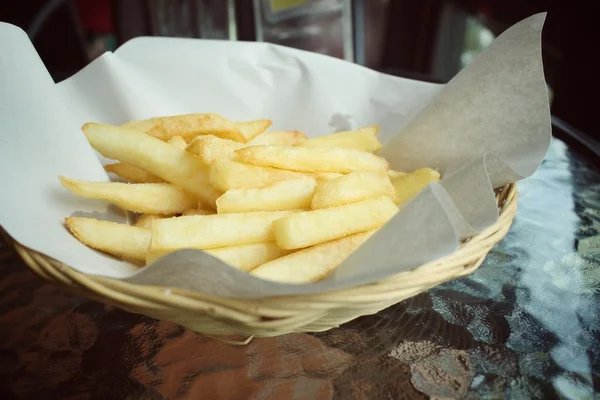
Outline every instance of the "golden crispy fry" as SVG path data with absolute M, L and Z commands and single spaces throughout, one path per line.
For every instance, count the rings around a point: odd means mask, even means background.
M 235 150 L 245 147 L 245 144 L 221 138 L 211 135 L 206 135 L 204 136 L 199 136 L 193 139 L 186 148 L 187 151 L 199 157 L 206 165 L 210 165 L 213 161 L 221 159 L 238 159 Z
M 277 244 L 284 249 L 297 249 L 307 247 L 353 234 L 377 228 L 383 225 L 397 213 L 398 207 L 387 197 L 374 198 L 342 206 L 311 211 L 301 212 L 278 219 L 273 224 L 273 230 Z
M 215 160 L 210 166 L 209 181 L 216 189 L 223 191 L 246 188 L 261 187 L 279 181 L 305 177 L 311 175 L 267 167 L 256 166 L 226 159 Z
M 260 266 L 251 271 L 252 275 L 268 280 L 290 283 L 307 283 L 317 281 L 323 278 L 338 266 L 354 251 L 370 237 L 375 231 L 373 230 L 348 236 L 343 238 L 313 246 L 276 259 Z
M 134 226 L 147 229 L 151 229 L 152 223 L 153 219 L 154 220 L 172 217 L 170 216 L 172 215 L 152 214 L 141 214 L 137 219 L 134 225 Z
M 402 205 L 420 192 L 432 182 L 438 182 L 440 179 L 440 174 L 435 170 L 428 168 L 422 168 L 397 178 L 391 180 L 394 187 L 398 206 Z
M 311 207 L 314 209 L 327 208 L 351 203 L 382 196 L 386 196 L 395 202 L 395 193 L 394 188 L 386 172 L 383 170 L 379 171 L 358 171 L 321 183 L 317 186 Z
M 144 261 L 150 243 L 151 235 L 150 230 L 118 223 L 96 220 L 91 218 L 73 217 L 65 218 L 65 222 L 68 228 L 75 237 L 84 244 L 92 248 L 120 257 Z
M 186 216 L 153 221 L 151 250 L 174 250 L 182 248 L 195 248 L 208 249 L 246 244 L 275 241 L 271 227 L 273 221 L 291 214 L 296 211 L 279 211 L 275 212 L 265 212 L 195 216 Z
M 221 193 L 208 183 L 208 169 L 198 158 L 182 150 L 143 133 L 130 129 L 101 124 L 87 123 L 82 129 L 91 145 L 104 156 L 124 162 L 145 170 L 192 193 L 204 201 L 210 206 L 214 207 L 215 202 Z
M 90 182 L 71 179 L 60 176 L 59 180 L 64 187 L 73 193 L 82 197 L 106 200 L 126 210 L 140 213 L 159 214 L 170 214 L 179 213 L 197 205 L 196 197 L 171 184 L 165 183 L 145 183 L 141 184 L 110 182 Z
M 304 133 L 297 131 L 273 131 L 271 132 L 265 132 L 257 136 L 248 142 L 247 141 L 247 145 L 251 146 L 262 145 L 272 145 L 291 146 L 299 144 L 306 140 L 306 136 Z
M 115 164 L 106 165 L 104 168 L 107 173 L 112 173 L 122 178 L 130 181 L 136 183 L 162 183 L 166 181 L 140 168 L 124 163 L 113 163 Z
M 273 242 L 267 243 L 258 243 L 236 246 L 223 247 L 210 250 L 203 250 L 207 253 L 236 268 L 246 271 L 250 271 L 256 267 L 281 256 L 287 253 L 282 250 Z M 146 264 L 150 264 L 159 258 L 171 252 L 170 249 L 165 251 L 148 251 L 146 258 Z
M 296 209 L 306 209 L 310 208 L 311 202 L 316 184 L 316 179 L 312 177 L 301 178 L 277 182 L 260 188 L 234 189 L 227 191 L 216 201 L 217 207 L 217 211 L 219 214 L 261 211 L 276 211 Z
M 393 170 L 389 169 L 391 170 L 388 170 L 388 175 L 391 181 L 396 179 L 404 176 L 408 174 L 407 173 Z
M 214 212 L 202 209 L 188 209 L 182 213 L 182 216 L 202 215 L 210 215 L 214 214 Z
M 167 140 L 167 144 L 168 143 L 177 147 L 181 149 L 185 149 L 187 145 L 187 142 L 180 136 L 173 136 Z
M 339 147 L 359 150 L 373 153 L 381 149 L 382 146 L 376 136 L 379 131 L 379 127 L 376 125 L 371 125 L 360 129 L 340 132 L 316 138 L 309 139 L 303 142 L 300 146 L 317 147 Z
M 250 164 L 273 167 L 296 171 L 311 172 L 330 172 L 347 173 L 362 170 L 380 170 L 389 168 L 386 160 L 370 153 L 352 149 L 325 147 L 279 146 L 251 146 L 236 151 L 242 161 Z
M 271 126 L 272 122 L 271 120 L 263 119 L 265 120 L 260 120 L 241 122 L 236 122 L 235 125 L 239 130 L 244 138 L 245 138 L 244 142 L 248 141 L 263 133 Z
M 176 136 L 180 136 L 187 141 L 199 135 L 205 135 L 209 134 L 228 139 L 244 142 L 247 141 L 235 123 L 217 114 L 186 114 L 184 115 L 179 115 L 155 118 L 144 120 L 126 122 L 122 127 L 143 132 L 162 140 L 167 140 L 171 137 Z

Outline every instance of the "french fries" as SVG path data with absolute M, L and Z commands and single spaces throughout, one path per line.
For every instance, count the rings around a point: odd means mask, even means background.
M 70 217 L 65 220 L 67 228 L 83 244 L 127 261 L 149 264 L 168 254 L 181 249 L 201 250 L 236 268 L 263 279 L 289 283 L 310 283 L 327 276 L 375 232 L 392 218 L 407 201 L 441 176 L 427 167 L 410 172 L 390 171 L 388 161 L 374 154 L 382 148 L 377 136 L 380 127 L 373 125 L 312 139 L 297 131 L 266 131 L 273 124 L 269 119 L 235 122 L 216 114 L 187 114 L 127 122 L 122 127 L 88 122 L 82 129 L 91 146 L 104 156 L 118 162 L 105 167 L 106 171 L 134 183 L 106 182 L 90 182 L 58 177 L 66 189 L 79 196 L 106 200 L 126 210 L 141 214 L 132 226 L 86 218 Z
M 370 153 L 352 149 L 329 147 L 270 146 L 269 146 L 253 146 L 240 149 L 236 151 L 242 161 L 248 163 L 268 167 L 273 167 L 295 171 L 306 172 L 328 172 L 347 173 L 362 170 L 387 170 L 388 164 L 386 160 Z
M 184 115 L 168 116 L 128 122 L 121 126 L 125 128 L 143 132 L 161 140 L 167 140 L 174 136 L 180 136 L 186 140 L 190 140 L 196 136 L 209 134 L 224 138 L 242 142 L 247 141 L 235 123 L 217 114 L 186 114 Z
M 379 127 L 376 125 L 372 125 L 356 130 L 339 132 L 321 137 L 309 139 L 301 143 L 301 146 L 316 147 L 339 147 L 359 150 L 373 153 L 379 151 L 382 146 L 376 136 L 379 131 Z
M 316 185 L 316 179 L 312 177 L 303 177 L 296 179 L 286 180 L 278 182 L 258 188 L 236 189 L 228 190 L 216 201 L 217 207 L 218 214 L 237 213 L 260 211 L 277 211 L 299 209 L 306 209 L 310 208 L 311 202 Z
M 173 136 L 167 140 L 167 144 L 168 143 L 177 147 L 181 149 L 185 149 L 187 145 L 187 142 L 180 136 Z
M 438 182 L 440 179 L 440 174 L 435 170 L 428 168 L 421 168 L 410 173 L 398 176 L 392 179 L 392 183 L 394 187 L 396 195 L 396 203 L 399 207 L 405 203 L 420 192 L 432 182 Z
M 236 122 L 235 124 L 241 134 L 244 138 L 244 142 L 248 141 L 263 133 L 271 126 L 272 122 L 271 120 L 255 120 L 257 121 Z
M 212 135 L 206 135 L 194 138 L 187 146 L 186 150 L 191 153 L 198 156 L 206 165 L 210 165 L 213 162 L 222 159 L 230 159 L 234 160 L 238 157 L 235 151 L 246 146 L 241 143 L 226 139 L 219 138 Z
M 115 163 L 104 166 L 104 168 L 107 173 L 112 173 L 122 178 L 130 181 L 136 183 L 162 183 L 166 181 L 140 168 L 124 163 Z
M 151 233 L 148 229 L 89 218 L 77 217 L 68 217 L 65 221 L 67 227 L 77 239 L 91 248 L 105 252 L 118 257 L 131 258 L 129 259 L 144 261 L 149 244 L 151 240 Z
M 236 268 L 246 271 L 250 271 L 258 266 L 268 262 L 287 253 L 278 247 L 275 243 L 268 242 L 218 248 L 210 250 L 204 250 L 205 252 Z M 146 263 L 150 264 L 159 258 L 173 251 L 162 251 L 152 250 L 147 253 L 146 258 Z
M 222 194 L 208 183 L 208 169 L 198 158 L 174 146 L 140 132 L 131 129 L 127 129 L 109 125 L 89 123 L 84 125 L 82 129 L 91 145 L 105 157 L 116 159 L 143 169 L 192 193 L 210 205 L 214 206 L 216 199 Z
M 141 214 L 137 219 L 134 225 L 134 226 L 147 229 L 151 229 L 152 223 L 153 220 L 165 218 L 167 218 L 171 216 L 156 214 Z
M 299 144 L 306 140 L 306 136 L 304 133 L 297 131 L 273 131 L 269 132 L 265 132 L 257 136 L 248 142 L 247 143 L 248 146 L 265 145 L 274 145 L 291 146 Z
M 141 213 L 158 214 L 171 214 L 180 213 L 196 205 L 198 201 L 194 196 L 171 184 L 163 183 L 134 184 L 114 182 L 89 182 L 71 179 L 61 176 L 59 179 L 62 185 L 71 192 L 80 196 L 88 198 L 107 200 L 125 210 Z
M 157 220 L 153 221 L 152 232 L 151 250 L 175 250 L 183 248 L 192 248 L 209 249 L 230 246 L 274 241 L 274 235 L 271 225 L 275 220 L 291 214 L 296 211 L 279 211 L 275 212 L 265 212 L 188 216 Z
M 398 207 L 387 197 L 380 197 L 346 205 L 324 209 L 296 213 L 276 220 L 273 224 L 273 231 L 276 242 L 281 248 L 290 250 L 303 248 L 343 237 L 349 235 L 378 228 L 383 225 L 397 213 Z
M 386 196 L 395 201 L 395 193 L 394 188 L 386 172 L 383 170 L 379 171 L 359 171 L 338 177 L 331 180 L 320 183 L 315 191 L 312 201 L 312 208 L 316 209 L 333 207 L 382 196 Z
M 320 280 L 327 275 L 340 264 L 355 250 L 369 238 L 376 231 L 374 230 L 349 236 L 321 244 L 301 250 L 266 263 L 252 270 L 250 274 L 264 279 L 269 280 L 287 283 L 308 283 Z
M 211 215 L 215 213 L 213 212 L 202 209 L 188 209 L 182 213 L 182 216 L 202 215 Z
M 227 159 L 215 160 L 210 166 L 209 181 L 216 189 L 223 191 L 234 189 L 238 189 L 260 187 L 277 182 L 290 179 L 301 178 L 309 175 L 291 171 L 247 164 Z

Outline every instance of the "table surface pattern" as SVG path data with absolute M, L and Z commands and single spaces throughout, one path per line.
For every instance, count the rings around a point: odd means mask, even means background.
M 450 282 L 373 315 L 361 318 L 321 334 L 292 334 L 274 338 L 256 339 L 246 346 L 232 346 L 203 337 L 170 322 L 158 321 L 76 296 L 35 276 L 8 246 L 0 243 L 0 399 L 152 399 L 173 398 L 212 399 L 326 399 L 515 398 L 561 398 L 572 399 L 595 398 L 600 387 L 600 174 L 556 138 L 545 161 L 534 176 L 519 183 L 520 197 L 518 214 L 506 239 L 495 247 L 479 270 L 467 277 Z

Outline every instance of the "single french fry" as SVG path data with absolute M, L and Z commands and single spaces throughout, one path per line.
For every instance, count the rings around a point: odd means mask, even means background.
M 202 209 L 188 209 L 182 213 L 182 216 L 202 215 L 210 215 L 214 214 L 214 212 Z
M 324 182 L 319 183 L 314 193 L 311 206 L 314 209 L 328 208 L 383 196 L 387 196 L 393 201 L 395 201 L 395 190 L 385 170 L 379 171 L 358 171 Z
M 305 141 L 307 137 L 305 134 L 299 131 L 273 131 L 262 133 L 246 143 L 250 146 L 263 145 L 274 145 L 291 146 L 299 144 Z
M 359 150 L 373 153 L 380 150 L 382 146 L 377 138 L 377 134 L 379 131 L 379 126 L 375 125 L 371 125 L 358 129 L 349 131 L 345 131 L 323 136 L 316 138 L 309 139 L 301 143 L 301 146 L 314 147 L 339 147 Z
M 204 251 L 226 263 L 234 267 L 245 271 L 249 271 L 260 265 L 275 259 L 287 253 L 272 242 L 267 243 L 258 243 L 235 246 L 223 247 Z M 155 251 L 150 250 L 146 256 L 146 264 L 150 264 L 160 258 L 172 252 L 171 250 Z
M 326 276 L 338 266 L 353 252 L 369 238 L 376 230 L 369 231 L 352 235 L 339 239 L 323 243 L 315 246 L 300 250 L 266 263 L 252 270 L 250 273 L 255 276 L 268 280 L 289 283 L 308 283 L 320 280 Z
M 311 175 L 267 167 L 256 166 L 227 159 L 220 159 L 215 161 L 210 165 L 209 180 L 210 184 L 219 190 L 224 191 L 234 189 L 238 189 L 260 187 L 279 181 L 309 176 Z
M 102 251 L 118 257 L 128 258 L 135 260 L 145 260 L 147 250 L 149 246 L 151 237 L 151 233 L 148 229 L 89 218 L 77 217 L 70 217 L 65 219 L 66 225 L 72 234 L 82 243 L 94 249 Z
M 147 229 L 151 229 L 152 223 L 153 219 L 154 220 L 172 217 L 170 216 L 172 215 L 152 214 L 141 214 L 137 219 L 134 225 L 134 226 Z
M 387 197 L 374 198 L 346 205 L 324 209 L 296 213 L 277 220 L 273 222 L 273 231 L 277 244 L 284 249 L 297 249 L 307 247 L 353 234 L 377 228 L 383 225 L 397 213 L 398 207 Z
M 235 151 L 246 146 L 245 144 L 221 138 L 211 135 L 197 136 L 188 144 L 186 150 L 192 154 L 197 155 L 206 165 L 210 165 L 213 161 L 221 159 L 237 159 L 237 155 Z
M 264 212 L 233 214 L 221 214 L 197 216 L 185 216 L 153 221 L 151 250 L 174 250 L 184 248 L 195 248 L 208 249 L 246 244 L 275 241 L 271 225 L 273 221 L 291 214 L 297 211 L 279 211 L 275 212 Z
M 130 181 L 136 183 L 161 183 L 166 182 L 162 179 L 140 168 L 124 163 L 113 163 L 115 164 L 106 165 L 104 168 L 107 173 L 112 173 L 122 178 Z
M 404 176 L 408 174 L 407 173 L 393 170 L 389 169 L 391 170 L 388 170 L 388 175 L 391 181 L 396 179 Z
M 277 211 L 297 209 L 306 209 L 310 208 L 311 202 L 316 185 L 316 179 L 312 177 L 304 177 L 295 179 L 276 182 L 260 188 L 234 189 L 227 191 L 216 201 L 217 207 L 217 211 L 219 214 L 261 211 Z
M 183 150 L 150 136 L 135 130 L 103 124 L 87 123 L 81 128 L 92 147 L 106 157 L 119 160 L 145 170 L 192 193 L 213 207 L 217 198 L 222 194 L 208 183 L 208 168 L 196 157 Z
M 179 213 L 197 205 L 196 197 L 171 184 L 165 183 L 145 183 L 141 184 L 112 182 L 90 182 L 71 179 L 62 176 L 58 179 L 64 187 L 73 193 L 82 197 L 106 200 L 126 210 L 140 213 L 161 214 L 170 214 Z
M 405 203 L 420 192 L 432 182 L 438 182 L 440 179 L 440 174 L 435 170 L 428 168 L 422 168 L 391 180 L 395 190 L 396 199 L 396 203 L 399 207 Z
M 238 128 L 242 135 L 245 138 L 244 143 L 252 139 L 266 131 L 271 125 L 273 121 L 266 119 L 262 120 L 239 122 L 235 122 L 235 126 Z
M 185 149 L 187 145 L 187 142 L 180 136 L 173 136 L 167 140 L 167 144 L 168 143 L 177 147 L 181 149 Z
M 235 151 L 243 162 L 260 166 L 267 166 L 302 172 L 330 172 L 347 173 L 362 170 L 387 170 L 388 164 L 386 160 L 370 153 L 353 149 L 325 147 L 281 146 L 250 146 Z
M 185 114 L 183 115 L 178 115 L 154 118 L 143 120 L 126 122 L 122 127 L 143 132 L 162 140 L 167 140 L 171 137 L 176 136 L 180 136 L 187 141 L 199 135 L 205 135 L 209 134 L 228 139 L 245 142 L 246 140 L 235 123 L 217 114 Z

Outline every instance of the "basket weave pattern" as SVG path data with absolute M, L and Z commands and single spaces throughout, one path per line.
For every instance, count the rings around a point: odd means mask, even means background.
M 454 253 L 410 271 L 403 272 L 375 283 L 327 293 L 254 299 L 242 299 L 222 298 L 179 289 L 137 285 L 107 278 L 82 274 L 66 265 L 12 241 L 16 250 L 30 268 L 45 279 L 67 287 L 76 293 L 129 311 L 159 319 L 172 321 L 206 336 L 219 337 L 230 335 L 259 336 L 275 336 L 293 332 L 314 332 L 327 330 L 364 315 L 372 314 L 447 281 L 469 274 L 478 268 L 494 245 L 503 239 L 510 227 L 517 210 L 517 191 L 514 182 L 496 191 L 496 198 L 500 212 L 499 220 L 484 231 L 464 241 Z

